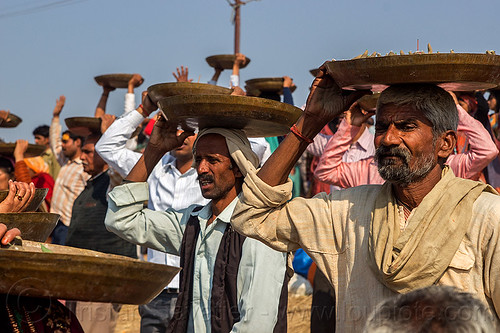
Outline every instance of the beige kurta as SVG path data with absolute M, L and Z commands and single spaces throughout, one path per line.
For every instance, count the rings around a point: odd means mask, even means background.
M 240 233 L 260 240 L 278 251 L 292 251 L 301 247 L 310 255 L 334 286 L 337 304 L 336 314 L 337 332 L 361 332 L 369 314 L 377 304 L 394 293 L 381 283 L 369 267 L 368 238 L 372 213 L 376 197 L 380 190 L 380 185 L 368 185 L 335 192 L 329 195 L 322 193 L 310 199 L 297 198 L 289 201 L 292 185 L 290 181 L 283 185 L 271 187 L 263 182 L 253 172 L 246 176 L 240 200 L 233 213 L 232 224 Z M 499 242 L 500 216 L 500 196 L 484 192 L 475 202 L 470 227 L 451 263 L 438 284 L 450 285 L 472 293 L 488 305 L 493 313 L 500 314 L 500 276 L 500 246 Z

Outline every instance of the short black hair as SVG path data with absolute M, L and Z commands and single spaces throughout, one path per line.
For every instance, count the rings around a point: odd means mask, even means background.
M 1 170 L 10 175 L 12 175 L 14 172 L 14 166 L 13 161 L 8 158 L 1 156 L 0 157 L 0 170 Z
M 43 137 L 47 138 L 49 137 L 50 127 L 47 125 L 43 125 L 39 126 L 33 130 L 33 134 L 34 136 L 39 135 L 43 136 Z
M 77 141 L 75 140 L 80 139 L 82 145 L 82 147 L 85 140 L 85 138 L 81 136 L 79 136 L 68 130 L 67 130 L 62 133 L 63 137 L 66 133 L 73 141 Z

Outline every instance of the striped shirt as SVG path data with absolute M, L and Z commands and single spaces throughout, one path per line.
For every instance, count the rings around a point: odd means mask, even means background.
M 56 213 L 60 215 L 60 220 L 64 225 L 69 226 L 71 219 L 73 205 L 74 201 L 83 190 L 89 177 L 89 175 L 83 171 L 82 159 L 78 158 L 72 161 L 68 161 L 60 170 L 54 186 L 52 200 L 50 210 L 51 213 Z

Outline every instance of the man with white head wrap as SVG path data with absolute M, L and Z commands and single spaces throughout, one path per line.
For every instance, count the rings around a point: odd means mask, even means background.
M 242 131 L 229 129 L 211 128 L 200 131 L 193 147 L 194 162 L 203 196 L 212 200 L 205 206 L 193 205 L 178 212 L 172 209 L 162 212 L 143 209 L 143 202 L 148 200 L 147 179 L 149 173 L 164 153 L 181 144 L 190 133 L 176 134 L 175 124 L 171 124 L 162 118 L 157 124 L 144 154 L 126 179 L 126 184 L 116 187 L 109 195 L 109 208 L 106 219 L 106 225 L 109 230 L 132 242 L 166 252 L 180 254 L 182 271 L 180 293 L 177 301 L 175 314 L 168 331 L 173 332 L 247 332 L 251 331 L 266 332 L 286 332 L 287 276 L 286 267 L 287 255 L 272 250 L 259 242 L 237 234 L 232 228 L 229 222 L 246 173 L 258 167 L 259 159 L 252 151 L 248 140 Z

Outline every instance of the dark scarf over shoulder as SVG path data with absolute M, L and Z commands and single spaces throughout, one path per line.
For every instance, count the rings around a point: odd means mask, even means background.
M 238 309 L 237 288 L 237 278 L 242 249 L 246 237 L 239 234 L 228 224 L 223 235 L 216 257 L 211 295 L 211 332 L 216 333 L 225 333 L 230 332 L 234 324 L 240 320 L 240 314 Z M 180 289 L 175 308 L 175 313 L 169 325 L 167 332 L 178 333 L 186 333 L 192 301 L 193 277 L 193 270 L 196 245 L 200 230 L 199 219 L 195 216 L 191 216 L 186 226 L 181 246 L 180 261 L 181 270 L 180 277 Z M 286 332 L 287 325 L 286 316 L 288 274 L 285 274 L 285 282 L 282 289 L 279 305 L 278 319 L 274 332 Z M 201 206 L 194 211 L 201 210 Z

